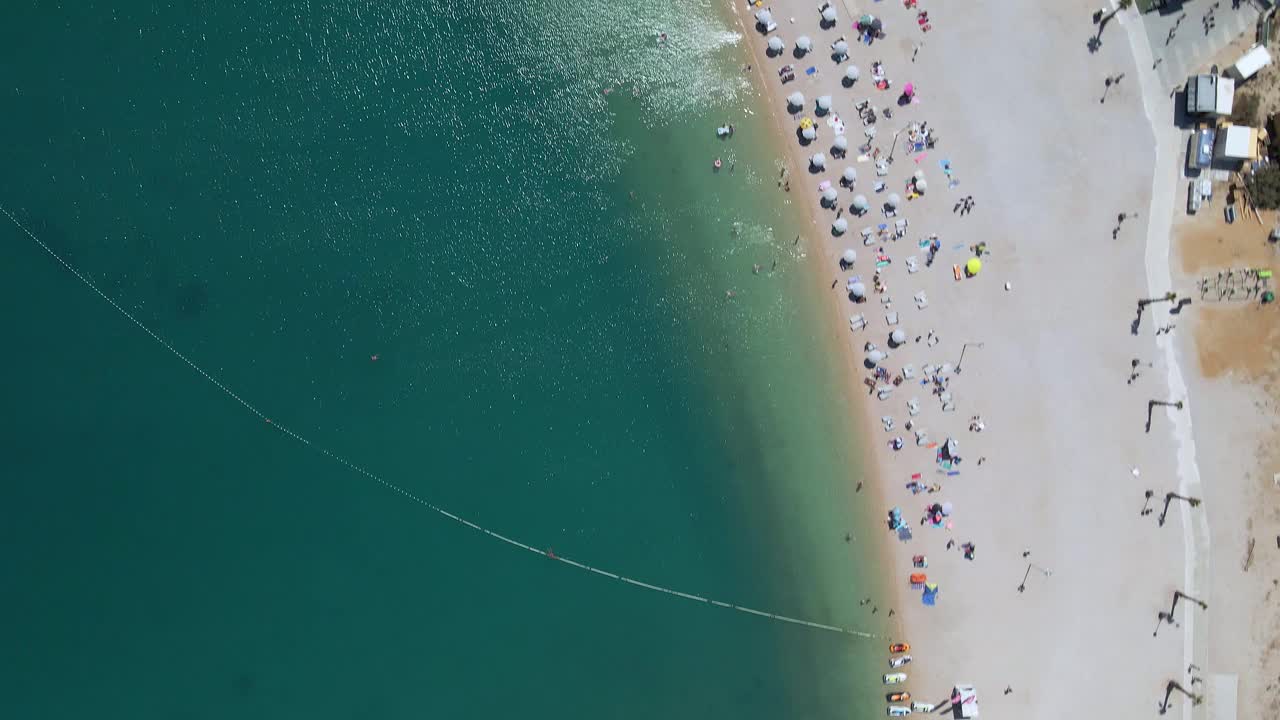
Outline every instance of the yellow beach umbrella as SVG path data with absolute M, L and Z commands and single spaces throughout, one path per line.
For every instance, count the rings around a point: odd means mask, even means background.
M 973 276 L 977 275 L 980 271 L 982 267 L 982 263 L 981 260 L 975 257 L 970 259 L 966 264 L 966 271 L 968 275 Z
M 813 127 L 814 124 L 812 118 L 806 117 L 801 120 L 800 125 L 800 129 L 807 129 Z

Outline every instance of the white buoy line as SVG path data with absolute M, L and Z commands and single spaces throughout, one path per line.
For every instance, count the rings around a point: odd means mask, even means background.
M 5 207 L 0 204 L 0 210 L 16 227 L 84 285 L 167 351 L 249 412 L 277 431 L 391 491 L 444 517 L 509 545 L 587 572 L 660 593 L 761 617 L 780 622 L 862 638 L 875 639 L 883 636 L 848 628 L 801 619 L 713 599 L 645 582 L 564 557 L 548 549 L 540 549 L 477 524 L 438 506 L 325 448 L 314 444 L 307 438 L 276 422 L 189 358 L 103 291 L 76 268 L 55 252 Z

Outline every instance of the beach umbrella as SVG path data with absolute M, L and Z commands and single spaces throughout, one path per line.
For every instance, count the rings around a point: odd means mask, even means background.
M 852 203 L 853 207 L 859 211 L 866 211 L 869 207 L 868 201 L 865 195 L 858 194 L 860 195 L 855 196 Z
M 866 288 L 864 284 L 860 282 L 854 282 L 849 287 L 850 294 L 856 299 L 861 299 L 866 297 Z
M 857 177 L 857 173 L 855 168 L 851 166 L 847 166 L 842 173 L 842 178 L 846 183 L 851 185 L 856 182 Z
M 948 437 L 942 449 L 942 453 L 945 458 L 953 458 L 958 451 L 958 443 L 952 438 Z
M 832 229 L 837 234 L 842 234 L 848 230 L 848 220 L 842 217 L 837 219 L 833 222 Z
M 805 101 L 804 95 L 799 92 L 795 92 L 788 96 L 787 101 L 790 107 L 803 108 Z
M 903 92 L 907 97 L 912 97 L 914 94 L 914 88 L 912 83 L 909 82 L 904 85 Z
M 922 169 L 918 169 L 913 173 L 913 177 L 917 180 L 925 180 L 925 174 Z
M 849 248 L 844 251 L 842 256 L 842 260 L 845 265 L 853 265 L 856 261 L 856 250 Z
M 814 127 L 811 125 L 802 129 L 802 137 L 806 140 L 812 141 L 817 137 L 817 133 Z
M 975 257 L 967 261 L 965 269 L 968 275 L 973 276 L 977 275 L 980 271 L 982 267 L 982 263 L 981 260 Z
M 859 19 L 859 25 L 868 25 L 874 20 L 874 16 L 867 14 L 863 14 Z
M 944 516 L 950 516 L 953 512 L 953 504 L 949 501 L 941 504 L 941 511 Z
M 824 21 L 831 23 L 837 21 L 837 13 L 834 7 L 827 5 L 821 12 L 821 16 Z
M 840 151 L 846 151 L 848 146 L 848 141 L 846 136 L 842 135 L 837 135 L 833 141 L 833 147 Z
M 768 25 L 772 23 L 772 13 L 768 10 L 761 10 L 756 13 L 756 18 L 759 24 L 767 27 Z
M 906 342 L 905 332 L 901 329 L 896 329 L 892 331 L 890 338 L 895 345 L 900 345 Z
M 925 179 L 921 178 L 917 178 L 914 183 L 914 187 L 918 193 L 923 193 L 927 188 L 927 183 Z
M 796 39 L 795 44 L 796 48 L 804 52 L 809 52 L 812 48 L 812 42 L 809 36 L 803 35 Z
M 816 105 L 819 110 L 825 111 L 831 109 L 832 97 L 829 95 L 818 96 L 816 100 Z
M 859 68 L 855 65 L 850 65 L 847 69 L 845 74 L 846 78 L 852 81 L 858 80 L 860 76 L 860 72 Z
M 784 49 L 785 45 L 784 41 L 780 37 L 774 36 L 769 39 L 768 44 L 768 48 L 775 53 L 780 52 Z
M 847 42 L 843 40 L 838 40 L 833 47 L 834 53 L 839 56 L 847 56 L 848 52 L 848 46 Z
M 882 21 L 878 18 L 874 18 L 870 24 L 870 28 L 874 31 L 879 32 L 882 28 Z
M 886 204 L 895 209 L 899 207 L 901 203 L 901 198 L 897 193 L 892 193 L 888 196 Z
M 826 161 L 825 154 L 820 152 L 814 154 L 811 158 L 811 165 L 817 169 L 821 169 L 825 168 L 825 163 Z
M 828 203 L 834 203 L 838 196 L 838 194 L 834 187 L 827 187 L 822 193 L 822 199 Z
M 867 354 L 867 360 L 873 365 L 879 364 L 881 362 L 885 359 L 885 354 L 878 350 L 873 350 Z

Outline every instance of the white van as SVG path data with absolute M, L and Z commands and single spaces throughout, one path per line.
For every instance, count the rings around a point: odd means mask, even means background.
M 929 713 L 933 712 L 936 707 L 934 704 L 922 702 L 912 702 L 911 708 L 914 712 Z

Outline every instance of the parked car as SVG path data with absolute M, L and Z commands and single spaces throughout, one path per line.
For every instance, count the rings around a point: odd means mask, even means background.
M 887 697 L 887 702 L 903 702 L 908 701 L 912 698 L 910 692 L 903 692 L 890 693 Z
M 1196 186 L 1195 181 L 1190 181 L 1188 187 L 1188 191 L 1187 210 L 1188 214 L 1193 215 L 1197 213 L 1201 206 L 1202 198 L 1201 194 Z
M 883 683 L 886 685 L 899 684 L 904 683 L 907 679 L 907 673 L 897 672 L 899 673 L 891 673 L 883 675 Z
M 895 643 L 889 646 L 889 652 L 892 654 L 910 652 L 910 645 L 907 643 Z
M 887 709 L 887 715 L 891 717 L 904 717 L 910 715 L 912 711 L 911 708 L 904 706 L 890 705 Z
M 892 668 L 898 668 L 910 663 L 912 660 L 912 655 L 901 655 L 901 656 L 890 658 L 889 665 Z
M 912 703 L 911 708 L 914 712 L 928 713 L 933 712 L 936 707 L 934 704 L 916 701 Z

